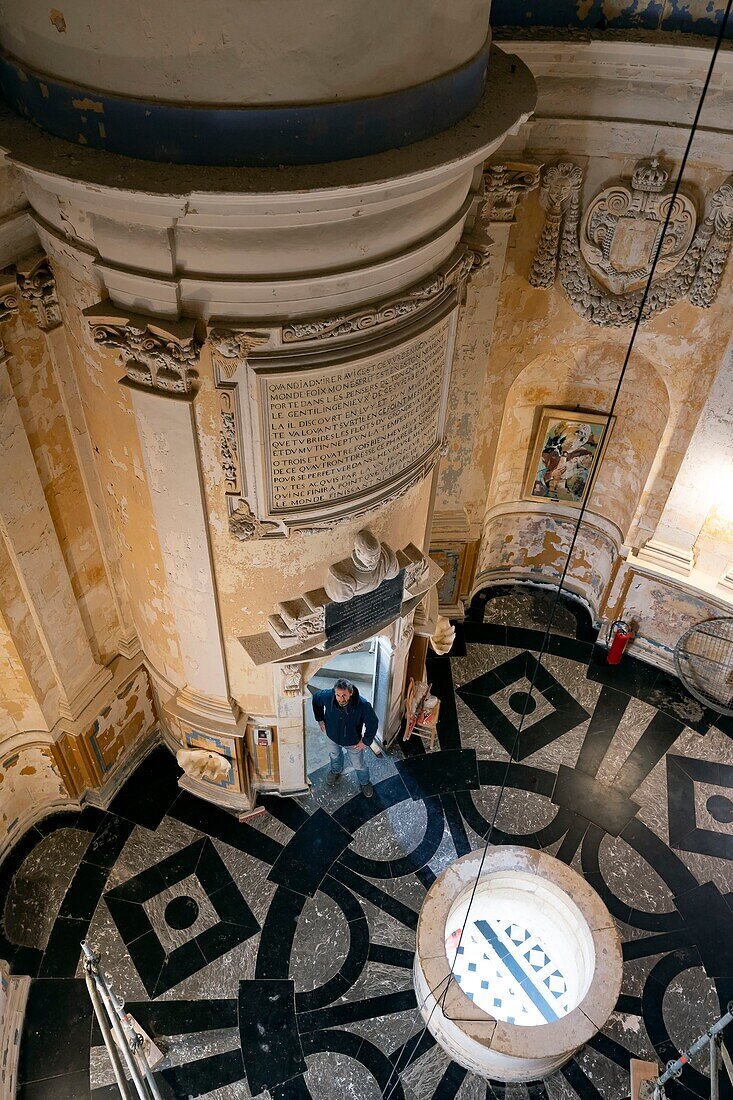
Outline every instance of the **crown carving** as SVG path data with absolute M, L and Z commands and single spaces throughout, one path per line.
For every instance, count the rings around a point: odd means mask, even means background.
M 669 177 L 669 173 L 661 167 L 657 158 L 650 158 L 638 162 L 633 170 L 631 183 L 634 190 L 651 193 L 659 193 L 663 191 Z

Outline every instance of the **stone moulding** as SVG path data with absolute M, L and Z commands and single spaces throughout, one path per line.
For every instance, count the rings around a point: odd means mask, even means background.
M 239 385 L 233 378 L 240 366 L 246 363 L 252 350 L 269 343 L 273 334 L 267 331 L 213 324 L 208 331 L 208 340 L 214 354 L 214 379 L 219 397 L 220 427 L 220 456 L 228 514 L 228 524 L 231 535 L 239 541 L 250 541 L 265 538 L 287 536 L 287 530 L 279 523 L 259 519 L 249 495 L 247 478 L 243 464 L 244 452 L 239 409 Z
M 668 175 L 654 160 L 637 162 L 630 182 L 619 180 L 601 191 L 589 205 L 583 218 L 581 208 L 582 168 L 568 161 L 548 167 L 543 176 L 540 200 L 547 213 L 528 280 L 533 287 L 550 288 L 559 279 L 574 309 L 582 318 L 601 326 L 621 326 L 634 323 L 642 306 L 645 285 L 659 242 L 659 237 L 672 197 L 666 188 Z M 655 277 L 642 308 L 643 321 L 686 298 L 694 305 L 705 309 L 715 302 L 733 237 L 733 175 L 710 195 L 705 216 L 695 230 L 695 210 L 690 198 L 679 191 L 673 206 L 666 237 L 661 249 Z
M 121 353 L 127 381 L 164 393 L 189 395 L 195 392 L 198 375 L 195 365 L 198 361 L 201 343 L 196 336 L 196 323 L 193 319 L 167 320 L 120 310 L 107 301 L 84 310 L 95 343 L 117 350 Z

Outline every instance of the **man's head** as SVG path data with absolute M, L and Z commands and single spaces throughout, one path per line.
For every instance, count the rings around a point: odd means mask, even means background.
M 339 679 L 334 686 L 334 692 L 337 703 L 341 706 L 347 706 L 353 692 L 353 686 L 347 679 Z

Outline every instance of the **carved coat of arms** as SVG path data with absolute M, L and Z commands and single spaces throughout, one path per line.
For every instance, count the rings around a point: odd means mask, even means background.
M 618 180 L 599 191 L 581 214 L 580 196 L 583 179 L 582 169 L 572 163 L 562 163 L 546 169 L 540 197 L 547 214 L 530 275 L 532 286 L 551 287 L 558 276 L 577 313 L 598 325 L 622 325 L 634 322 L 641 308 L 645 319 L 685 297 L 700 308 L 711 305 L 717 295 L 733 234 L 733 176 L 711 195 L 705 219 L 698 224 L 695 205 L 689 196 L 668 186 L 669 173 L 655 159 L 638 161 L 629 180 Z M 644 293 L 652 267 L 655 272 L 648 292 Z

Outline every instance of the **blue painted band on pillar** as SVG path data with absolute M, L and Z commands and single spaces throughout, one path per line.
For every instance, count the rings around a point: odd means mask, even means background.
M 476 106 L 484 93 L 490 38 L 467 64 L 419 85 L 380 96 L 324 103 L 270 107 L 214 107 L 147 101 L 80 88 L 32 70 L 17 60 L 0 53 L 0 88 L 8 106 L 41 129 L 71 142 L 151 161 L 218 166 L 270 166 L 321 163 L 370 155 L 428 138 L 455 125 Z

